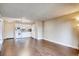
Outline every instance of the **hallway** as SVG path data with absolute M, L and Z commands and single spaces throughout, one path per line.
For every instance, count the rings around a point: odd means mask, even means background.
M 4 41 L 1 53 L 3 57 L 4 56 L 77 56 L 78 54 L 78 50 L 71 48 L 60 45 L 46 41 L 47 40 L 38 40 L 31 38 L 28 38 L 24 39 L 24 41 L 20 40 L 22 41 L 17 41 L 16 43 L 14 39 L 10 39 L 4 40 Z

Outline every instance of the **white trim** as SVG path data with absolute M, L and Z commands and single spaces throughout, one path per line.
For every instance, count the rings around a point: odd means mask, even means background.
M 78 47 L 66 44 L 63 44 L 65 43 L 55 41 L 47 40 L 48 41 L 53 42 L 57 44 L 58 44 L 69 47 L 73 48 L 78 49 Z M 45 38 L 44 40 L 46 40 Z
M 79 48 L 76 46 L 74 46 L 66 44 L 60 42 L 48 40 L 47 41 L 53 42 L 57 44 L 58 44 L 69 47 L 77 49 Z M 37 38 L 32 37 L 32 38 L 37 39 Z M 45 38 L 44 40 L 46 40 Z M 38 40 L 39 40 L 39 39 L 38 38 Z M 41 40 L 42 40 L 42 39 L 41 38 Z

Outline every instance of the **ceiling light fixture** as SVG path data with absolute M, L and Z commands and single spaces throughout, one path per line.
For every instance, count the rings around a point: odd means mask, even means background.
M 75 20 L 79 21 L 79 16 L 75 18 L 77 19 Z
M 76 25 L 79 27 L 79 24 Z

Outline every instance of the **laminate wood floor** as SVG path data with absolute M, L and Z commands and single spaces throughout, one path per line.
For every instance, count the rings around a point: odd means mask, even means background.
M 25 38 L 27 39 L 15 39 L 17 40 L 12 39 L 4 40 L 3 45 L 1 52 L 1 55 L 4 56 L 78 56 L 78 50 L 76 49 L 71 48 L 64 46 L 49 42 L 50 41 L 42 40 L 38 40 L 30 38 Z

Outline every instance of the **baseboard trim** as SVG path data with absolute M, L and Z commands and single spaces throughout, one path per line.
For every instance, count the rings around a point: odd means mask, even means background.
M 78 47 L 71 46 L 60 42 L 52 41 L 44 39 L 42 39 L 53 43 L 55 43 L 61 45 L 72 48 L 79 50 Z
M 6 38 L 3 40 L 8 40 L 13 39 L 15 38 Z
M 61 45 L 72 48 L 79 50 L 79 48 L 74 46 L 69 45 L 59 42 L 49 40 L 45 39 L 39 39 L 42 40 L 47 40 L 47 41 L 55 43 Z M 36 39 L 36 38 L 31 37 L 31 38 Z M 37 40 L 39 40 L 38 38 Z
M 44 39 L 39 39 L 31 37 L 33 39 L 39 40 L 43 40 Z

